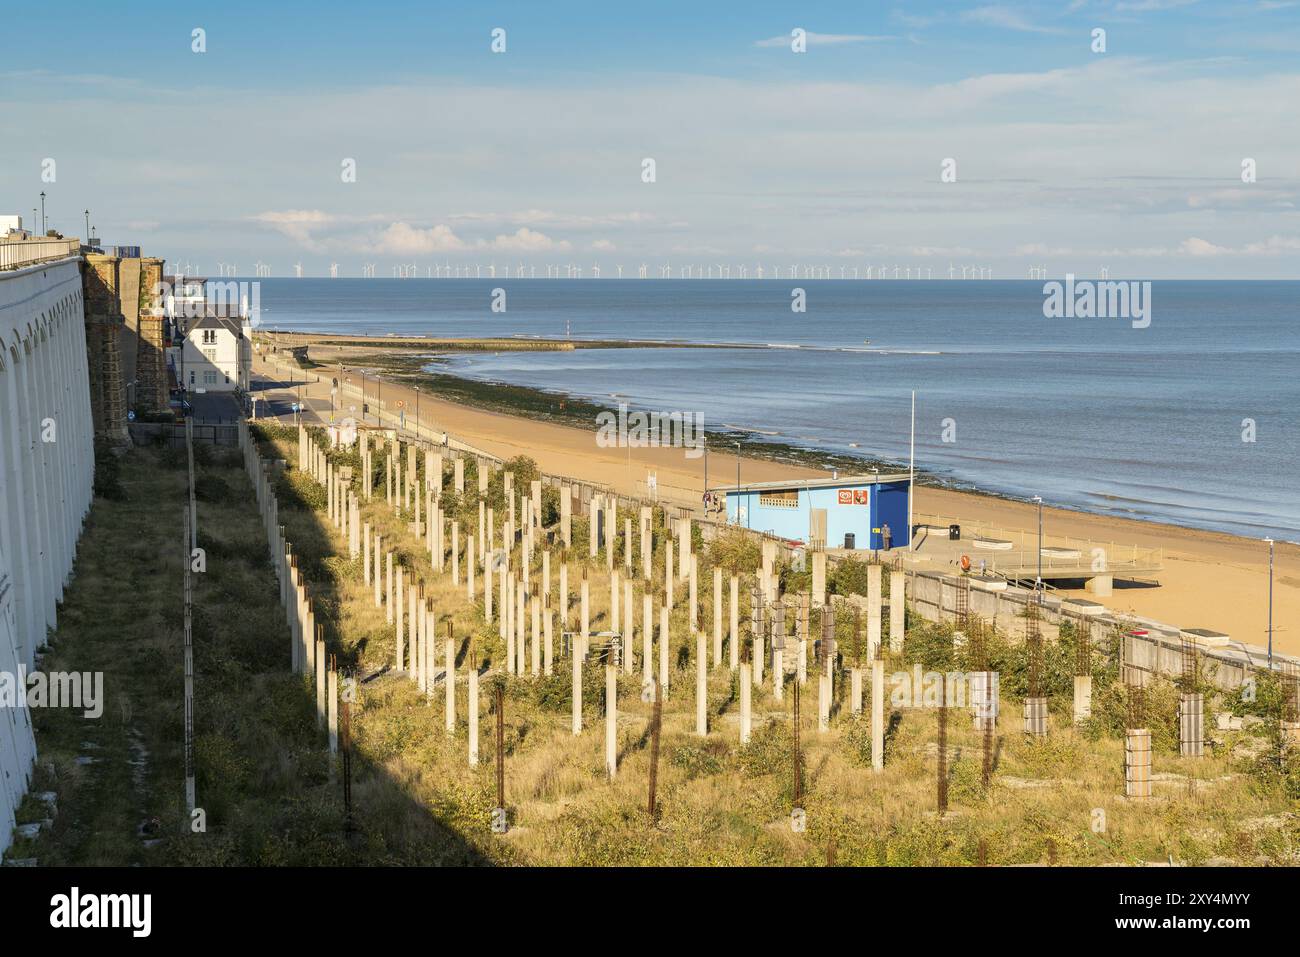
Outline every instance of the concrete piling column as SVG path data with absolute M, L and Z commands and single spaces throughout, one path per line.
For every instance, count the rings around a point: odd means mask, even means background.
M 905 573 L 901 571 L 892 571 L 890 577 L 890 623 L 889 640 L 891 653 L 900 654 L 903 649 L 905 634 Z
M 431 705 L 434 687 L 434 668 L 436 664 L 436 631 L 437 617 L 430 603 L 426 601 L 424 609 L 422 632 L 422 670 L 426 701 L 426 705 Z
M 643 662 L 643 683 L 648 684 L 652 681 L 653 673 L 652 637 L 653 633 L 653 607 L 651 595 L 647 592 L 643 597 L 642 652 Z
M 460 581 L 459 570 L 459 520 L 453 520 L 451 524 L 451 578 L 453 587 L 458 586 Z
M 535 675 L 541 672 L 542 668 L 541 655 L 541 605 L 535 596 L 528 594 L 528 602 L 531 618 L 531 667 L 530 672 Z
M 590 597 L 587 570 L 584 566 L 581 584 L 580 604 L 581 608 L 580 635 L 581 653 L 585 656 L 588 652 L 590 633 Z
M 641 512 L 640 535 L 641 561 L 643 578 L 648 584 L 652 579 L 652 551 L 653 541 L 650 529 L 649 508 L 644 506 Z
M 542 553 L 542 591 L 544 600 L 549 600 L 552 592 L 551 583 L 551 574 L 550 549 L 545 549 Z
M 543 674 L 549 677 L 553 672 L 553 614 L 550 604 L 550 594 L 544 594 L 543 599 L 544 604 L 543 615 L 544 644 L 543 655 Z
M 616 776 L 617 770 L 617 669 L 614 662 L 612 648 L 606 658 L 605 673 L 605 752 L 607 772 L 611 780 Z
M 701 736 L 706 736 L 708 732 L 707 719 L 707 652 L 705 635 L 701 632 L 696 632 L 696 733 Z
M 868 655 L 873 660 L 877 658 L 882 640 L 882 566 L 873 563 L 868 566 L 868 588 L 867 633 Z
M 373 599 L 375 608 L 380 608 L 382 604 L 382 563 L 381 559 L 382 549 L 382 536 L 376 531 L 374 538 L 374 552 Z
M 1178 711 L 1180 732 L 1180 754 L 1185 757 L 1204 757 L 1204 712 L 1203 693 L 1185 693 L 1180 696 L 1180 702 Z
M 783 703 L 784 667 L 784 650 L 780 647 L 774 647 L 772 651 L 772 675 L 774 700 L 778 703 Z
M 370 523 L 366 521 L 363 525 L 363 542 L 364 546 L 363 550 L 364 554 L 363 567 L 363 582 L 366 587 L 371 586 L 371 574 Z
M 761 632 L 753 635 L 753 649 L 752 662 L 754 683 L 755 687 L 761 687 L 764 680 L 765 642 Z
M 331 754 L 337 754 L 338 750 L 338 675 L 336 669 L 331 668 L 328 673 L 328 723 L 329 749 Z
M 506 642 L 507 673 L 516 674 L 517 655 L 515 645 L 515 595 L 516 585 L 513 572 L 509 572 L 503 580 L 502 611 L 503 637 Z
M 670 639 L 670 609 L 666 606 L 661 608 L 660 616 L 659 679 L 662 690 L 662 699 L 665 704 L 668 700 L 669 694 Z
M 403 620 L 403 591 L 404 579 L 403 568 L 399 565 L 396 571 L 396 593 L 394 607 L 396 652 L 399 670 L 402 655 L 404 635 Z
M 453 467 L 454 469 L 454 484 L 455 490 L 459 496 L 464 493 L 464 459 L 458 456 L 454 461 Z
M 1075 725 L 1084 722 L 1091 716 L 1092 680 L 1091 675 L 1079 675 L 1074 677 L 1074 697 L 1073 718 Z
M 1042 696 L 1024 698 L 1024 734 L 1041 737 L 1047 735 L 1047 698 Z
M 671 610 L 674 603 L 674 574 L 673 551 L 673 543 L 670 539 L 665 541 L 665 566 L 664 570 L 665 604 Z
M 418 606 L 417 587 L 414 577 L 407 589 L 407 619 L 409 623 L 408 631 L 410 648 L 405 657 L 406 665 L 411 676 L 415 674 L 415 658 L 418 630 Z M 402 670 L 404 663 L 403 652 L 399 645 L 397 660 L 397 670 Z M 422 586 L 418 587 L 422 590 Z
M 572 547 L 572 498 L 571 487 L 562 484 L 560 501 L 561 513 L 561 536 L 566 548 Z
M 393 551 L 386 551 L 386 600 L 385 609 L 386 623 L 393 624 L 394 584 Z
M 582 730 L 582 678 L 583 656 L 582 649 L 576 646 L 572 650 L 571 658 L 572 674 L 572 685 L 571 689 L 572 705 L 571 709 L 572 717 L 572 733 L 576 736 L 580 735 Z
M 599 496 L 593 495 L 589 503 L 589 558 L 596 558 L 598 550 L 598 534 Z
M 632 522 L 630 517 L 625 517 L 624 522 L 624 565 L 625 577 L 631 578 L 633 572 L 632 548 L 633 550 Z
M 825 603 L 826 569 L 826 555 L 824 551 L 817 551 L 812 553 L 812 602 L 819 607 Z
M 743 666 L 740 670 L 740 742 L 742 746 L 749 742 L 751 731 L 751 669 Z
M 482 548 L 483 556 L 483 586 L 485 623 L 490 627 L 493 622 L 493 597 L 492 564 L 487 547 Z
M 619 627 L 620 615 L 620 603 L 621 593 L 618 570 L 615 568 L 610 570 L 609 576 L 610 598 L 610 604 L 609 631 L 617 631 Z
M 328 705 L 327 700 L 327 659 L 324 639 L 318 637 L 315 642 L 315 671 L 317 723 L 318 729 L 322 729 L 326 726 Z
M 699 628 L 698 600 L 697 588 L 698 584 L 698 556 L 691 554 L 689 558 L 688 581 L 688 620 L 690 628 L 695 629 Z
M 478 673 L 476 663 L 471 655 L 471 664 L 467 675 L 468 693 L 468 765 L 475 768 L 478 764 L 479 741 L 478 743 L 479 702 Z
M 720 567 L 715 567 L 713 571 L 713 656 L 712 660 L 714 669 L 720 667 L 722 655 L 722 616 L 723 612 L 722 595 L 722 571 Z
M 877 659 L 871 662 L 871 708 L 872 725 L 871 729 L 872 741 L 872 770 L 879 771 L 883 769 L 884 721 L 884 661 Z
M 445 702 L 445 729 L 448 734 L 454 733 L 455 729 L 455 662 L 454 639 L 449 633 L 444 642 L 444 654 L 445 662 L 444 666 Z
M 630 674 L 633 668 L 633 657 L 634 653 L 633 638 L 633 587 L 630 579 L 625 579 L 623 585 L 624 589 L 622 630 L 623 640 L 623 666 L 624 672 Z
M 739 658 L 739 578 L 737 574 L 733 573 L 730 578 L 730 601 L 729 608 L 730 612 L 729 627 L 729 667 L 732 672 L 737 671 Z
M 850 711 L 852 715 L 861 715 L 863 708 L 863 673 L 861 668 L 853 667 L 850 671 Z
M 1150 731 L 1146 729 L 1129 729 L 1126 734 L 1125 753 L 1125 766 L 1126 796 L 1134 800 L 1145 800 L 1150 798 L 1152 792 L 1151 769 L 1151 748 Z
M 526 606 L 528 585 L 525 572 L 521 572 L 521 577 L 516 584 L 515 613 L 516 645 L 517 662 L 516 673 L 522 675 L 527 671 L 527 617 Z
M 486 513 L 486 503 L 481 497 L 479 503 L 479 516 L 477 540 L 480 544 L 480 563 L 485 569 L 488 562 L 488 556 L 491 540 L 487 536 Z M 480 476 L 486 474 L 480 471 Z
M 690 560 L 692 556 L 691 539 L 691 523 L 689 518 L 682 518 L 679 523 L 678 544 L 678 578 L 683 580 L 688 576 L 690 565 Z

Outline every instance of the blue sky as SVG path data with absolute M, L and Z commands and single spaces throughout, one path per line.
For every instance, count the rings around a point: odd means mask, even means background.
M 0 44 L 0 210 L 29 216 L 44 188 L 52 224 L 80 235 L 87 206 L 102 237 L 214 273 L 218 261 L 321 276 L 333 262 L 344 276 L 413 262 L 422 274 L 434 263 L 593 267 L 686 266 L 820 264 L 849 272 L 899 265 L 947 276 L 949 266 L 982 266 L 998 277 L 1026 277 L 1031 265 L 1059 274 L 1159 277 L 1296 277 L 1300 238 L 1296 201 L 1300 174 L 1300 2 L 1185 2 L 1179 0 L 1051 3 L 491 3 L 9 5 Z M 491 30 L 506 30 L 506 53 L 491 53 Z M 795 28 L 808 32 L 807 52 L 790 50 Z M 206 31 L 206 53 L 191 51 L 194 28 Z M 1106 53 L 1089 49 L 1096 28 L 1106 30 Z M 942 163 L 956 160 L 956 182 L 940 182 Z M 643 159 L 656 161 L 655 182 L 641 181 Z M 1245 159 L 1255 160 L 1256 182 L 1241 182 Z M 346 159 L 356 160 L 356 182 L 340 179 Z

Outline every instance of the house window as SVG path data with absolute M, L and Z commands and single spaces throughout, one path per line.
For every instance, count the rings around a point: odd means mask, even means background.
M 204 385 L 214 385 L 217 381 L 217 372 L 209 370 L 204 372 Z
M 189 374 L 189 380 L 191 385 L 195 385 L 195 373 L 192 369 Z
M 216 330 L 204 330 L 203 332 L 202 342 L 206 345 L 216 343 Z
M 217 360 L 217 349 L 203 349 L 202 352 L 203 356 L 210 362 L 215 363 Z
M 787 491 L 773 491 L 761 493 L 759 499 L 761 505 L 767 507 L 798 508 L 798 493 L 796 489 Z

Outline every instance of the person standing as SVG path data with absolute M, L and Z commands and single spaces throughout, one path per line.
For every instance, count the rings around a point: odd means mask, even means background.
M 892 543 L 892 532 L 889 525 L 887 523 L 882 526 L 881 532 L 883 551 L 889 551 Z

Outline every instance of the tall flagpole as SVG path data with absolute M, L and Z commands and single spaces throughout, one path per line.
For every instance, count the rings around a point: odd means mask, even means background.
M 915 390 L 912 391 L 911 421 L 909 463 L 909 487 L 908 492 L 909 496 L 908 513 L 909 535 L 909 551 L 914 551 L 914 535 L 913 512 L 914 484 L 915 421 Z

